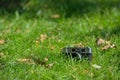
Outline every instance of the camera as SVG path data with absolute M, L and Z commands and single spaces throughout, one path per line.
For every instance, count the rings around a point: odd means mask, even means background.
M 66 55 L 67 57 L 78 58 L 79 59 L 86 58 L 90 60 L 92 60 L 92 52 L 90 47 L 86 47 L 82 48 L 78 47 L 66 47 L 62 49 L 62 53 Z

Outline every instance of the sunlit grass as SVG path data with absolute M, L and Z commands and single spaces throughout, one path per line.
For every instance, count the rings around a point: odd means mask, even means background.
M 102 7 L 98 7 L 98 10 L 93 10 L 86 7 L 85 10 L 89 10 L 84 12 L 75 11 L 68 16 L 65 15 L 69 14 L 67 12 L 68 8 L 62 10 L 62 7 L 66 7 L 62 4 L 61 9 L 59 12 L 60 7 L 52 8 L 54 7 L 49 7 L 48 3 L 54 4 L 49 0 L 48 2 L 44 1 L 43 0 L 40 6 L 35 6 L 36 11 L 34 11 L 34 7 L 29 8 L 35 12 L 32 12 L 34 13 L 29 12 L 28 8 L 33 5 L 38 4 L 37 0 L 34 4 L 32 1 L 26 6 L 26 11 L 22 13 L 20 13 L 16 9 L 16 12 L 12 13 L 1 14 L 0 19 L 0 40 L 4 40 L 5 42 L 4 44 L 0 45 L 0 53 L 4 53 L 4 57 L 0 55 L 0 80 L 15 80 L 13 79 L 20 80 L 65 80 L 99 80 L 103 79 L 110 80 L 118 80 L 120 79 L 119 74 L 119 68 L 120 64 L 119 59 L 119 55 L 120 49 L 119 51 L 120 39 L 120 14 L 119 7 L 117 6 L 113 6 L 116 4 L 111 5 L 110 9 L 106 6 L 107 4 Z M 78 43 L 81 43 L 92 48 L 93 55 L 93 59 L 91 63 L 90 63 L 86 60 L 80 61 L 76 61 L 69 59 L 68 59 L 62 55 L 61 54 L 61 48 L 73 45 Z M 28 64 L 16 61 L 19 59 L 30 58 L 32 54 L 34 56 L 37 58 L 40 58 L 40 60 L 44 60 L 44 58 L 48 58 L 48 60 L 47 64 L 54 63 L 53 67 L 47 68 L 43 65 L 39 64 Z M 103 51 L 95 44 L 96 38 L 102 38 L 111 42 L 115 44 L 117 48 L 112 48 L 105 51 Z M 95 69 L 92 65 L 92 64 L 96 64 L 102 67 L 100 68 L 102 69 Z M 52 17 L 50 16 L 56 14 L 61 16 L 58 18 L 50 18 Z M 43 41 L 42 43 L 41 39 L 41 35 L 45 35 L 47 36 Z M 71 7 L 70 4 L 69 2 L 69 7 Z

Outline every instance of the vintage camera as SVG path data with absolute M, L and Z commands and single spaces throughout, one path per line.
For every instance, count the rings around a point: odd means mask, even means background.
M 69 57 L 75 58 L 79 59 L 86 58 L 90 60 L 92 60 L 92 52 L 90 47 L 81 48 L 79 47 L 66 47 L 62 49 L 62 53 L 68 56 Z

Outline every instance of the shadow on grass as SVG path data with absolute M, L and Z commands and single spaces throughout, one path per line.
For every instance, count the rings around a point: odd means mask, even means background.
M 111 35 L 120 35 L 120 26 L 116 26 L 111 32 Z
M 112 0 L 106 1 L 102 1 L 88 0 L 73 0 L 75 1 L 71 0 L 53 0 L 55 1 L 52 0 L 54 5 L 52 6 L 56 9 L 59 8 L 60 9 L 64 9 L 63 12 L 65 9 L 66 17 L 68 17 L 77 12 L 78 14 L 79 12 L 79 15 L 91 12 L 101 11 L 101 14 L 105 13 L 103 11 L 106 9 L 110 9 L 115 7 L 119 8 L 118 7 L 120 8 L 120 3 L 119 5 L 120 1 L 119 0 L 117 1 Z
M 120 26 L 116 26 L 116 27 L 109 29 L 110 28 L 98 29 L 97 27 L 90 32 L 85 35 L 90 36 L 95 36 L 95 38 L 99 38 L 99 37 L 108 39 L 114 36 L 115 34 L 115 36 L 119 36 L 120 34 Z
M 25 10 L 31 13 L 32 15 L 36 15 L 35 13 L 41 9 L 45 8 L 46 10 L 45 6 L 49 9 L 54 12 L 55 11 L 62 12 L 60 13 L 65 13 L 65 17 L 69 17 L 74 14 L 76 13 L 80 13 L 78 14 L 80 15 L 91 12 L 101 11 L 101 14 L 105 13 L 103 11 L 103 10 L 108 9 L 114 8 L 115 7 L 120 8 L 120 3 L 119 5 L 120 1 L 118 0 L 114 1 L 114 0 L 105 1 L 99 0 L 101 1 L 89 0 L 73 0 L 75 1 L 71 0 L 39 0 L 35 1 L 31 0 L 27 1 L 29 0 L 22 1 L 24 0 L 10 0 L 4 1 L 6 0 L 1 0 L 0 7 L 0 8 L 4 9 L 9 12 L 12 13 L 15 11 L 19 11 L 22 12 L 25 5 L 26 6 L 27 4 L 27 8 L 29 8 L 29 10 Z M 23 5 L 20 4 L 24 4 L 22 3 L 26 2 L 27 3 Z
M 22 12 L 22 4 L 28 1 L 26 0 L 0 0 L 0 12 L 2 13 L 3 12 L 7 12 L 11 14 L 15 11 L 18 10 L 16 11 Z

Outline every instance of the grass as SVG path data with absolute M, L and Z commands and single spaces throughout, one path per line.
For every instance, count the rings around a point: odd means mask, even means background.
M 0 10 L 0 40 L 5 40 L 4 44 L 0 45 L 0 53 L 4 53 L 4 56 L 0 56 L 0 80 L 120 80 L 120 63 L 119 59 L 120 47 L 119 48 L 120 42 L 120 7 L 119 0 L 109 0 L 111 1 L 103 0 L 94 1 L 92 0 L 80 0 L 82 1 L 77 0 L 73 2 L 72 1 L 56 0 L 55 1 L 51 0 L 40 0 L 42 2 L 31 0 L 23 6 L 25 10 L 22 12 L 16 9 L 12 12 L 8 12 L 4 10 Z M 75 61 L 70 59 L 66 59 L 60 52 L 61 48 L 78 43 L 82 43 L 86 46 L 90 46 L 92 49 L 93 55 L 93 59 L 90 65 L 90 63 L 86 60 L 80 61 Z M 47 63 L 55 63 L 51 68 L 47 68 L 41 65 L 37 64 L 28 64 L 16 61 L 17 59 L 24 58 L 29 58 L 31 54 L 38 58 L 42 60 L 46 57 L 49 59 Z M 97 45 L 96 47 L 95 41 L 97 37 L 102 38 L 111 42 L 115 44 L 117 48 L 112 48 L 103 52 Z M 47 38 L 42 42 L 38 41 L 36 44 L 36 40 L 40 39 L 41 34 L 46 34 Z M 91 64 L 96 64 L 101 66 L 101 69 L 95 69 Z M 51 18 L 50 16 L 55 14 L 59 14 L 61 18 Z

